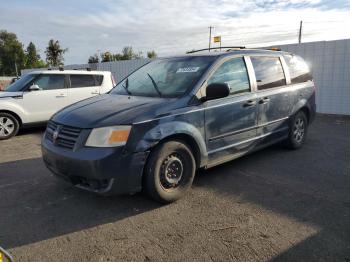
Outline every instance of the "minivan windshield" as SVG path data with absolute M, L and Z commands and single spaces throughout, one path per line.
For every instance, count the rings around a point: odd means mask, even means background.
M 10 85 L 6 88 L 5 89 L 4 91 L 9 92 L 16 92 L 23 91 L 26 86 L 37 77 L 37 74 L 28 74 L 21 77 L 21 78 Z
M 126 94 L 138 96 L 165 97 L 179 97 L 188 91 L 200 78 L 213 62 L 215 60 L 215 56 L 205 56 L 197 57 L 194 56 L 190 57 L 170 58 L 158 59 L 147 64 L 131 74 L 117 85 L 111 92 L 113 94 Z

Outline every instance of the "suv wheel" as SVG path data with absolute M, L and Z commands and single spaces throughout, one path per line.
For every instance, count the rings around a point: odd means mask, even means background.
M 297 112 L 292 119 L 289 134 L 289 136 L 286 142 L 287 142 L 288 147 L 292 149 L 297 149 L 301 147 L 304 143 L 306 139 L 308 124 L 307 118 L 304 112 L 302 111 Z
M 191 151 L 186 145 L 179 141 L 170 141 L 159 145 L 152 151 L 146 165 L 144 181 L 144 189 L 149 196 L 155 200 L 164 203 L 170 203 L 177 200 L 182 197 L 187 190 L 191 187 L 195 175 L 196 165 L 195 160 Z
M 18 133 L 19 129 L 19 123 L 17 119 L 12 115 L 7 113 L 0 113 L 0 140 L 3 140 L 8 139 L 14 136 Z

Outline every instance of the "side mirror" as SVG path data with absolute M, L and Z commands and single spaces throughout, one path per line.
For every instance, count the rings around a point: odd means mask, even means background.
M 229 96 L 230 92 L 230 91 L 229 87 L 227 83 L 212 83 L 208 85 L 206 89 L 206 94 L 205 101 L 210 100 L 212 100 L 222 98 Z
M 38 85 L 34 84 L 29 87 L 29 91 L 36 91 L 40 90 L 40 87 Z

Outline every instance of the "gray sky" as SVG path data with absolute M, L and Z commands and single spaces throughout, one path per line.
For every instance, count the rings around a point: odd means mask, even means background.
M 172 1 L 150 0 L 112 0 L 62 0 L 58 1 L 48 0 L 14 0 L 8 1 L 2 0 L 0 4 L 0 28 L 16 33 L 25 46 L 32 40 L 41 51 L 42 58 L 46 58 L 43 53 L 50 38 L 58 39 L 63 47 L 70 49 L 65 55 L 65 64 L 80 63 L 86 63 L 89 56 L 95 53 L 105 51 L 120 52 L 123 46 L 133 46 L 134 50 L 145 53 L 150 50 L 154 50 L 160 55 L 169 55 L 183 53 L 188 50 L 208 47 L 208 25 L 214 26 L 213 35 L 222 35 L 223 45 L 243 45 L 248 46 L 269 45 L 296 42 L 300 19 L 304 21 L 303 41 L 315 41 L 350 38 L 350 0 L 335 1 L 327 0 L 259 0 L 255 1 L 201 0 Z

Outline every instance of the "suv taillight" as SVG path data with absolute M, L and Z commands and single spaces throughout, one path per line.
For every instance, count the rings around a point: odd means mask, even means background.
M 113 87 L 116 85 L 116 82 L 113 75 L 111 73 L 111 79 Z

